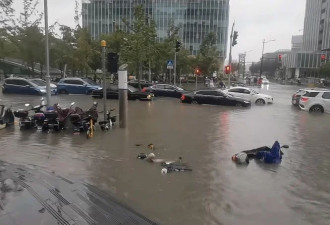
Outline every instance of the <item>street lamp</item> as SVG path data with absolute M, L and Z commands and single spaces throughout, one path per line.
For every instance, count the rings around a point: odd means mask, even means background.
M 49 63 L 49 43 L 48 32 L 49 34 L 48 27 L 48 9 L 47 0 L 44 0 L 44 10 L 45 28 L 45 41 L 46 59 L 46 89 L 47 97 L 46 95 L 47 103 L 48 108 L 50 105 L 50 101 L 51 95 L 50 90 L 51 92 L 50 85 L 50 80 Z
M 268 43 L 276 40 L 270 40 L 266 41 L 264 38 L 263 42 L 262 53 L 261 63 L 260 68 L 260 79 L 262 75 L 263 63 L 264 48 L 265 43 Z

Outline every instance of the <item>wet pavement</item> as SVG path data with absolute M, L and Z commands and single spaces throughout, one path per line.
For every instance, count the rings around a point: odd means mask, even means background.
M 59 133 L 46 133 L 28 130 L 21 130 L 17 127 L 0 130 L 0 160 L 26 166 L 34 166 L 52 172 L 73 181 L 91 184 L 112 195 L 117 199 L 149 218 L 161 224 L 211 224 L 251 224 L 255 225 L 300 224 L 330 224 L 330 141 L 328 137 L 330 130 L 330 114 L 313 115 L 299 110 L 291 106 L 291 96 L 298 87 L 272 84 L 262 88 L 260 92 L 271 94 L 274 98 L 274 104 L 247 108 L 181 104 L 178 99 L 159 98 L 151 102 L 129 101 L 128 129 L 119 129 L 117 124 L 112 130 L 105 132 L 96 129 L 94 137 L 88 140 L 84 135 L 74 135 L 70 129 Z M 266 165 L 253 161 L 247 166 L 238 166 L 231 161 L 231 156 L 240 151 L 273 144 L 275 140 L 290 145 L 290 149 L 284 149 L 285 154 L 280 165 Z M 150 143 L 154 144 L 157 158 L 175 160 L 180 156 L 194 170 L 190 172 L 174 173 L 163 175 L 159 164 L 151 164 L 136 158 L 140 152 L 150 153 L 146 146 Z M 81 108 L 88 109 L 94 101 L 90 96 L 74 95 L 61 95 L 53 97 L 53 103 L 57 102 L 66 107 L 73 101 Z M 23 108 L 24 103 L 39 104 L 39 97 L 7 95 L 0 94 L 1 103 L 12 104 L 13 109 Z M 108 100 L 109 107 L 118 109 L 118 100 Z M 102 100 L 98 100 L 100 112 L 102 108 Z

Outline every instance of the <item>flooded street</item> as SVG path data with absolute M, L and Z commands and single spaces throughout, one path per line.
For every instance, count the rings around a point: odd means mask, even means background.
M 254 105 L 250 108 L 181 104 L 178 99 L 158 98 L 151 102 L 129 101 L 128 129 L 120 129 L 117 123 L 109 132 L 102 132 L 98 126 L 92 139 L 86 139 L 85 135 L 74 135 L 71 129 L 58 133 L 45 133 L 34 130 L 20 130 L 17 125 L 0 131 L 0 160 L 23 165 L 35 165 L 74 181 L 78 181 L 94 185 L 111 194 L 140 213 L 161 224 L 179 225 L 183 224 L 198 225 L 204 224 L 211 225 L 215 224 L 276 225 L 280 224 L 319 225 L 330 224 L 330 138 L 330 114 L 316 115 L 301 111 L 291 105 L 291 96 L 299 87 L 272 84 L 268 87 L 264 87 L 259 91 L 273 96 L 275 104 L 263 106 Z M 271 146 L 277 139 L 281 145 L 287 144 L 291 147 L 285 150 L 281 165 L 265 165 L 252 160 L 248 166 L 238 166 L 231 161 L 231 156 L 238 152 L 266 145 Z M 194 171 L 161 175 L 161 166 L 136 159 L 140 152 L 149 153 L 147 147 L 149 143 L 154 143 L 156 158 L 175 160 L 180 156 Z M 59 102 L 63 106 L 69 106 L 71 102 L 84 109 L 90 108 L 94 101 L 90 96 L 80 95 L 60 95 L 52 98 L 53 103 Z M 14 110 L 24 107 L 24 103 L 39 104 L 39 97 L 31 96 L 4 95 L 0 94 L 1 103 L 12 106 Z M 116 108 L 115 115 L 119 111 L 118 100 L 108 100 L 110 108 Z M 102 100 L 98 100 L 100 112 L 103 108 Z

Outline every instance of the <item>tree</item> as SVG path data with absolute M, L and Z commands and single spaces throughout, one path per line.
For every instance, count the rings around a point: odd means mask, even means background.
M 325 64 L 320 67 L 319 72 L 320 76 L 325 78 L 329 78 L 330 76 L 330 64 L 329 62 Z
M 8 25 L 8 22 L 12 21 L 12 17 L 14 12 L 14 9 L 12 7 L 13 0 L 1 0 L 0 3 L 0 29 L 3 28 Z
M 155 22 L 149 18 L 147 18 L 142 6 L 137 6 L 134 10 L 134 19 L 133 25 L 129 24 L 124 19 L 124 22 L 129 29 L 129 34 L 127 35 L 125 40 L 126 42 L 122 49 L 121 56 L 125 62 L 130 65 L 130 69 L 136 74 L 138 74 L 138 78 L 139 86 L 140 88 L 140 80 L 142 79 L 143 67 L 144 63 L 148 62 L 156 52 L 154 48 L 155 44 L 156 33 Z
M 218 71 L 220 66 L 220 63 L 218 58 L 219 52 L 217 51 L 216 44 L 216 37 L 215 33 L 212 32 L 207 35 L 202 42 L 201 46 L 200 47 L 200 51 L 197 57 L 198 65 L 204 75 L 204 76 L 208 76 L 212 74 L 214 71 Z

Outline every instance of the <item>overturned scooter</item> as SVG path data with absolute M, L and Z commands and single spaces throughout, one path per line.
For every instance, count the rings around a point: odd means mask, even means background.
M 283 152 L 280 150 L 283 148 L 289 148 L 289 146 L 287 145 L 280 146 L 279 142 L 275 141 L 274 145 L 273 143 L 272 149 L 266 146 L 250 150 L 243 151 L 236 154 L 232 156 L 232 160 L 237 163 L 240 164 L 248 164 L 250 159 L 257 159 L 265 163 L 272 164 L 276 164 L 281 163 Z

